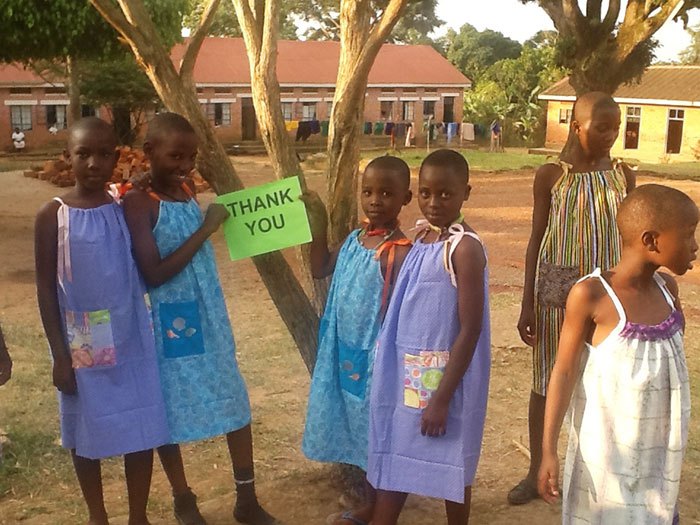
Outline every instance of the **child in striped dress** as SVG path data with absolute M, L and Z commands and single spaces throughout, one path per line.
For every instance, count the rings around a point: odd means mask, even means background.
M 675 510 L 684 451 L 687 443 L 690 408 L 689 382 L 683 347 L 684 322 L 676 282 L 669 274 L 656 272 L 661 265 L 680 276 L 690 269 L 699 246 L 694 238 L 699 216 L 698 208 L 688 196 L 675 189 L 651 184 L 639 188 L 623 201 L 617 217 L 624 250 L 619 264 L 607 271 L 596 270 L 573 287 L 568 299 L 557 359 L 553 370 L 546 404 L 542 463 L 538 479 L 539 492 L 544 499 L 553 504 L 559 494 L 557 444 L 561 426 L 570 401 L 571 413 L 563 492 L 563 524 L 605 523 L 645 525 L 670 525 L 679 521 Z
M 533 348 L 533 381 L 529 409 L 529 427 L 531 458 L 528 474 L 508 494 L 508 503 L 516 505 L 526 503 L 537 497 L 536 478 L 541 457 L 542 431 L 547 384 L 555 360 L 567 293 L 575 282 L 598 267 L 606 270 L 617 264 L 621 251 L 620 239 L 615 217 L 620 202 L 635 185 L 635 176 L 628 167 L 610 158 L 610 150 L 618 136 L 620 125 L 620 108 L 608 94 L 592 92 L 580 97 L 575 104 L 572 125 L 575 141 L 559 162 L 542 166 L 537 172 L 534 182 L 534 202 L 532 231 L 527 250 L 522 305 L 518 328 L 522 340 Z

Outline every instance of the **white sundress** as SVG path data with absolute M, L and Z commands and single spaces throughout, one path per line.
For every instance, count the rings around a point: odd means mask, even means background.
M 569 440 L 564 475 L 563 510 L 563 524 L 644 525 L 673 523 L 680 482 L 682 461 L 687 441 L 690 410 L 689 378 L 683 348 L 683 315 L 675 308 L 673 299 L 660 275 L 655 274 L 654 278 L 671 309 L 668 319 L 657 325 L 642 325 L 627 321 L 621 302 L 598 269 L 587 277 L 599 279 L 614 303 L 620 319 L 612 333 L 597 346 L 586 344 L 582 373 L 571 403 Z

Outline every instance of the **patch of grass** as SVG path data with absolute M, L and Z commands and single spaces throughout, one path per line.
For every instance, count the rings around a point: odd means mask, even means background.
M 700 162 L 683 162 L 679 163 L 657 164 L 649 164 L 643 163 L 639 165 L 639 170 L 644 171 L 652 172 L 651 175 L 658 175 L 666 178 L 678 180 L 700 180 Z
M 483 171 L 502 171 L 524 169 L 535 169 L 546 162 L 547 157 L 543 155 L 534 155 L 528 154 L 526 149 L 519 149 L 513 148 L 501 153 L 493 153 L 472 149 L 465 149 L 459 150 L 467 159 L 471 169 Z M 401 157 L 411 167 L 418 167 L 427 155 L 426 149 L 411 149 L 398 152 L 388 150 L 387 153 Z M 375 151 L 364 151 L 361 156 L 368 159 L 374 158 L 382 154 Z
M 0 158 L 0 172 L 21 171 L 29 169 L 33 165 L 43 163 L 38 161 L 35 159 L 29 159 L 7 158 Z

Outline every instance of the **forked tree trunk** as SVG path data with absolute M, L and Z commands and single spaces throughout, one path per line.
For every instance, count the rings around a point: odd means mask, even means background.
M 109 0 L 89 0 L 92 4 L 119 33 L 130 46 L 138 62 L 146 73 L 166 108 L 185 116 L 194 127 L 200 141 L 200 153 L 198 165 L 204 178 L 210 183 L 218 194 L 240 189 L 244 186 L 236 173 L 221 142 L 217 138 L 212 127 L 201 110 L 192 78 L 192 71 L 203 33 L 196 32 L 190 43 L 197 42 L 197 48 L 188 48 L 179 74 L 175 69 L 168 51 L 163 45 L 153 24 L 141 0 L 118 0 L 119 8 Z M 278 251 L 253 258 L 256 267 L 281 317 L 293 338 L 308 369 L 312 371 L 315 360 L 318 318 L 311 302 L 283 256 Z M 210 1 L 211 10 L 205 10 L 201 28 L 206 29 L 218 1 Z

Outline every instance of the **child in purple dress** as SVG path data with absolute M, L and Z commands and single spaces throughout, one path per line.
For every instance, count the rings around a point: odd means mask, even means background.
M 425 158 L 420 170 L 418 198 L 420 209 L 427 220 L 402 266 L 379 338 L 370 401 L 370 424 L 368 480 L 378 491 L 372 525 L 387 525 L 396 523 L 408 493 L 445 499 L 448 525 L 468 524 L 472 484 L 481 450 L 490 368 L 490 341 L 487 260 L 481 241 L 461 215 L 461 207 L 470 195 L 468 163 L 459 153 L 449 150 L 437 150 Z

